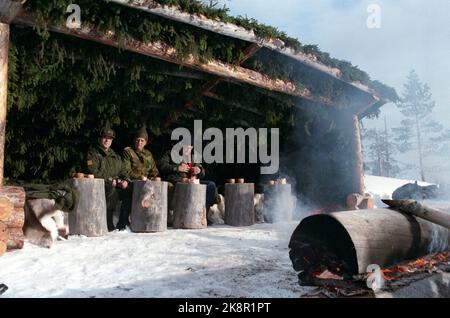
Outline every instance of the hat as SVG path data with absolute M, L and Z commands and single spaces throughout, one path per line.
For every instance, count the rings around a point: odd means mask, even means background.
M 100 131 L 99 137 L 109 138 L 114 139 L 115 137 L 115 131 L 110 128 L 103 127 Z
M 139 129 L 135 134 L 134 137 L 137 138 L 142 138 L 146 140 L 147 142 L 148 140 L 148 134 L 146 129 L 144 128 Z

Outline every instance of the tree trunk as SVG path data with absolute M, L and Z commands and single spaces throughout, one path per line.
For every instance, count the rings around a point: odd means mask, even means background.
M 233 226 L 252 226 L 255 222 L 254 199 L 254 184 L 250 183 L 246 183 L 242 184 L 225 184 L 225 224 Z
M 0 188 L 3 184 L 4 166 L 4 148 L 5 144 L 6 122 L 7 108 L 8 76 L 8 63 L 9 41 L 9 35 L 10 29 L 9 24 L 5 24 L 0 21 Z
M 285 222 L 291 221 L 293 218 L 294 206 L 295 202 L 292 193 L 291 184 L 278 184 L 276 185 L 270 185 L 266 187 L 264 195 L 264 214 L 266 221 L 270 223 Z
M 69 213 L 69 231 L 71 235 L 84 235 L 90 237 L 102 236 L 108 233 L 105 191 L 104 180 L 102 179 L 85 179 L 73 179 L 72 181 L 75 188 L 79 191 L 80 197 L 77 208 L 73 211 Z
M 10 250 L 18 249 L 22 249 L 24 244 L 24 234 L 22 229 L 21 227 L 19 228 L 8 228 L 8 233 L 9 235 L 7 243 L 7 249 Z
M 203 229 L 207 227 L 206 210 L 206 185 L 177 183 L 175 186 L 174 199 L 174 215 L 173 228 L 178 229 Z
M 404 213 L 410 214 L 423 219 L 450 229 L 450 214 L 427 206 L 420 203 L 414 200 L 381 200 L 387 204 L 391 207 Z
M 133 181 L 132 213 L 131 211 L 131 230 L 134 232 L 161 232 L 167 230 L 167 215 L 168 211 L 167 198 L 168 182 L 148 181 Z
M 5 221 L 9 219 L 13 211 L 14 207 L 14 206 L 10 200 L 6 197 L 0 197 L 0 221 Z

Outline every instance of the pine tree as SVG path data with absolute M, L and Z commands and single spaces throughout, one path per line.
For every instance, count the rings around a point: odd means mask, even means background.
M 399 162 L 394 158 L 396 147 L 390 140 L 387 128 L 387 123 L 385 120 L 385 130 L 371 129 L 362 129 L 362 137 L 364 141 L 366 152 L 366 170 L 372 174 L 377 176 L 394 177 L 400 172 Z
M 425 165 L 424 160 L 427 155 L 439 153 L 444 147 L 444 143 L 449 141 L 450 134 L 446 133 L 443 126 L 431 117 L 435 104 L 432 99 L 432 95 L 428 86 L 421 82 L 415 71 L 411 71 L 408 77 L 407 82 L 404 86 L 405 90 L 403 96 L 397 106 L 405 118 L 401 122 L 400 127 L 394 128 L 393 130 L 399 151 L 403 152 L 412 151 L 416 151 L 418 156 L 420 173 L 422 181 L 425 181 Z

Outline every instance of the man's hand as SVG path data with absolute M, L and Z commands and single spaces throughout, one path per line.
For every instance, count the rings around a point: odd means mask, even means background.
M 198 167 L 196 166 L 192 168 L 193 174 L 196 175 L 200 174 L 201 173 L 201 169 Z
M 117 183 L 115 179 L 113 179 L 112 182 L 112 186 L 114 189 L 117 185 Z
M 188 173 L 190 169 L 189 165 L 188 165 L 184 163 L 180 164 L 178 167 L 178 171 L 181 172 Z

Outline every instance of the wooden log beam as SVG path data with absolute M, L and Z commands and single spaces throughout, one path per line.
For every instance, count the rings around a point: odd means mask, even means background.
M 118 38 L 112 31 L 105 33 L 99 33 L 92 28 L 86 25 L 79 29 L 69 29 L 64 26 L 49 25 L 48 29 L 53 32 L 61 33 L 110 46 L 125 49 L 129 51 L 155 58 L 220 77 L 231 81 L 242 82 L 258 87 L 304 99 L 315 101 L 321 98 L 313 95 L 307 88 L 298 88 L 295 84 L 277 79 L 270 79 L 267 75 L 251 70 L 242 67 L 224 63 L 218 60 L 211 60 L 205 63 L 199 61 L 192 56 L 182 59 L 177 54 L 176 49 L 160 41 L 145 44 L 145 43 L 132 39 L 121 41 Z M 22 11 L 14 20 L 15 23 L 31 26 L 36 26 L 37 22 L 33 15 Z
M 428 206 L 420 203 L 414 200 L 387 200 L 383 199 L 382 201 L 394 209 L 404 213 L 410 214 L 423 219 L 450 229 L 450 214 Z
M 5 141 L 6 127 L 7 105 L 8 79 L 8 63 L 9 41 L 10 26 L 8 24 L 0 22 L 0 188 L 3 184 L 4 168 L 4 153 Z
M 237 103 L 226 101 L 223 97 L 211 92 L 206 92 L 208 93 L 204 93 L 204 96 L 208 97 L 215 100 L 219 101 L 227 105 L 229 105 L 246 111 L 262 117 L 266 116 L 263 113 L 256 110 L 242 105 Z
M 371 95 L 374 93 L 370 88 L 360 83 L 350 83 L 345 81 L 340 78 L 340 70 L 331 67 L 318 62 L 313 56 L 302 53 L 285 46 L 285 43 L 279 39 L 263 39 L 257 36 L 252 30 L 248 30 L 234 24 L 215 20 L 202 16 L 182 11 L 178 7 L 162 5 L 152 0 L 109 0 L 112 2 L 166 18 L 172 20 L 184 23 L 191 25 L 226 36 L 258 44 L 264 47 L 293 59 L 324 74 L 342 82 L 348 87 L 362 91 Z
M 10 24 L 18 13 L 22 10 L 22 5 L 25 1 L 24 0 L 20 1 L 4 0 L 0 0 L 0 21 L 1 23 Z

